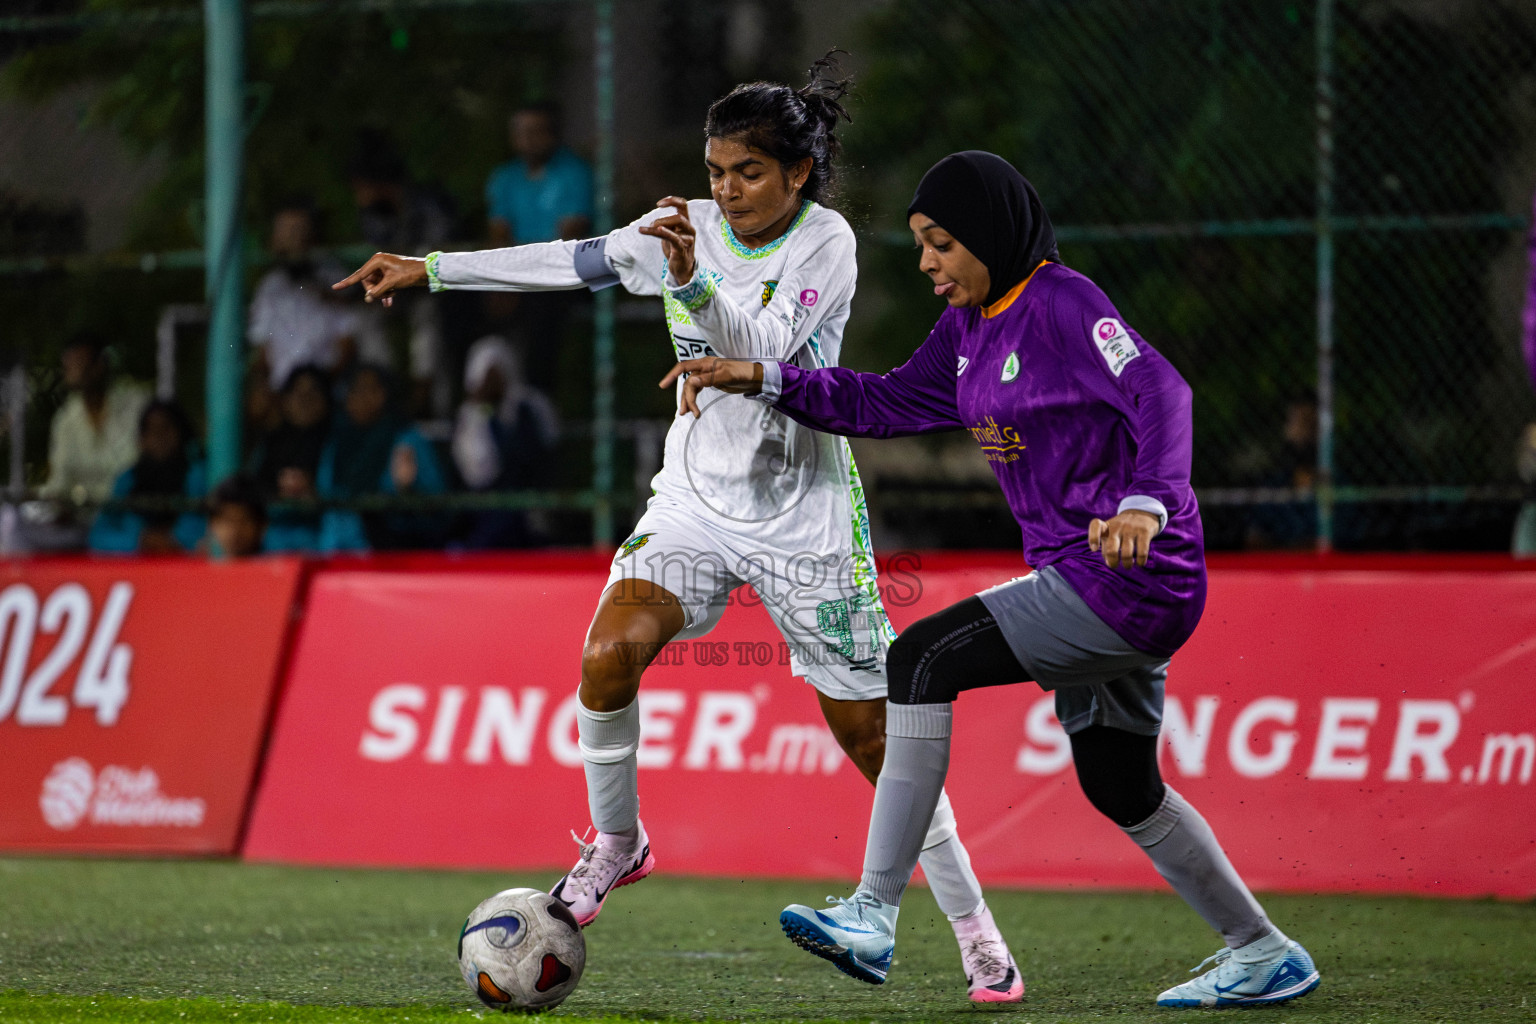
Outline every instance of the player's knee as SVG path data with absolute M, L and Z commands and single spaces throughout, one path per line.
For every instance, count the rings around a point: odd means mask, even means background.
M 1146 821 L 1156 811 L 1162 800 L 1163 786 L 1160 780 L 1152 786 L 1121 781 L 1096 780 L 1091 783 L 1087 780 L 1080 779 L 1084 793 L 1094 808 L 1121 828 L 1128 828 Z
M 930 616 L 910 626 L 899 635 L 888 651 L 886 667 L 889 700 L 893 703 L 904 704 L 944 703 L 953 701 L 961 688 L 961 680 L 948 678 L 956 666 L 953 659 L 946 660 L 938 657 L 942 650 L 941 641 L 946 630 L 944 623 L 935 621 L 937 616 Z
M 841 747 L 860 772 L 870 778 L 877 777 L 882 767 L 885 747 L 885 736 L 882 728 L 860 728 L 853 730 L 846 730 L 837 738 Z
M 1084 794 L 1095 809 L 1122 828 L 1127 828 L 1144 822 L 1156 812 L 1163 799 L 1165 788 L 1156 763 L 1156 737 L 1139 735 L 1103 726 L 1092 726 L 1071 736 L 1075 770 Z
M 582 651 L 582 702 L 592 710 L 605 711 L 621 708 L 631 703 L 637 694 L 641 675 L 645 668 L 655 656 L 655 652 L 641 650 L 643 645 L 619 641 L 605 641 L 588 639 Z

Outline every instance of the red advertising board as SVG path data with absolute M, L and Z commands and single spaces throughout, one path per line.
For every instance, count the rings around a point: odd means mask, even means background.
M 6 563 L 0 572 L 0 848 L 64 851 L 233 853 L 238 841 L 276 685 L 301 568 L 296 560 L 259 560 L 231 565 L 188 560 L 70 560 Z
M 1305 562 L 1233 563 L 1215 567 L 1205 621 L 1172 666 L 1164 739 L 1164 776 L 1209 818 L 1239 867 L 1258 889 L 1536 894 L 1535 714 L 1521 684 L 1536 681 L 1536 573 L 1464 567 L 1318 569 Z M 253 859 L 325 863 L 563 868 L 577 853 L 568 833 L 588 822 L 572 709 L 582 639 L 604 577 L 604 563 L 499 560 L 489 572 L 442 571 L 418 560 L 395 571 L 325 570 L 316 575 L 244 850 Z M 642 687 L 641 809 L 662 870 L 699 874 L 857 877 L 872 792 L 831 741 L 809 687 L 789 676 L 781 639 L 748 591 L 708 638 L 670 646 Z M 978 872 L 989 885 L 1161 886 L 1138 849 L 1092 810 L 1078 791 L 1050 696 L 1026 685 L 966 693 L 959 702 L 949 788 Z M 1012 558 L 919 555 L 883 573 L 888 608 L 897 627 L 1020 571 Z

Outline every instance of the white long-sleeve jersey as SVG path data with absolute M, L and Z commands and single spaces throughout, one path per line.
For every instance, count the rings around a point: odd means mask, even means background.
M 670 279 L 661 242 L 637 229 L 673 211 L 661 208 L 598 239 L 533 244 L 480 252 L 432 254 L 427 264 L 432 289 L 531 291 L 621 285 L 634 294 L 662 297 L 675 355 L 680 359 L 708 356 L 789 361 L 808 368 L 836 365 L 856 283 L 855 237 L 837 212 L 807 201 L 784 236 L 757 250 L 742 246 L 714 201 L 692 200 L 687 208 L 696 232 L 694 277 L 680 286 Z M 709 388 L 700 395 L 701 417 L 677 416 L 668 432 L 664 465 L 653 481 L 655 499 L 689 508 L 731 532 L 766 542 L 773 551 L 851 559 L 854 582 L 872 591 L 874 578 L 863 490 L 845 440 L 802 427 L 764 404 Z

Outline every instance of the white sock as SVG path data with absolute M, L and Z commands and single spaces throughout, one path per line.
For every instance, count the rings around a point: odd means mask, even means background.
M 915 868 L 943 789 L 949 758 L 952 711 L 950 703 L 910 705 L 887 702 L 887 741 L 883 768 L 878 779 L 868 835 L 861 887 L 885 903 L 897 906 Z
M 941 791 L 919 860 L 938 906 L 951 921 L 971 916 L 984 907 L 982 889 L 972 867 L 968 852 L 958 836 L 953 810 L 946 792 Z
M 619 710 L 607 712 L 591 711 L 578 700 L 577 719 L 579 746 L 584 764 L 592 823 L 599 832 L 632 836 L 638 835 L 637 751 L 640 733 L 638 699 Z

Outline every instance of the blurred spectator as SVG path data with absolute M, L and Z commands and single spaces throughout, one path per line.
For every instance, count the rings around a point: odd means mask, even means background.
M 283 420 L 281 401 L 267 374 L 258 372 L 246 374 L 245 381 L 243 442 L 246 454 L 245 462 L 250 463 L 253 452 L 259 449 L 265 438 L 278 429 Z
M 1315 395 L 1307 393 L 1295 397 L 1287 404 L 1279 448 L 1268 472 L 1259 482 L 1260 487 L 1303 492 L 1293 500 L 1272 502 L 1254 506 L 1247 531 L 1246 546 L 1255 548 L 1304 549 L 1316 544 L 1318 529 L 1316 505 L 1312 493 L 1318 482 L 1318 405 Z
M 137 442 L 139 421 L 149 396 L 141 387 L 124 380 L 115 380 L 104 340 L 96 335 L 78 335 L 68 343 L 61 356 L 63 382 L 70 393 L 53 418 L 50 429 L 49 476 L 40 490 L 43 497 L 80 502 L 102 502 L 111 494 L 116 479 L 138 456 Z
M 209 521 L 206 545 L 208 554 L 215 559 L 232 559 L 250 557 L 263 551 L 267 517 L 266 506 L 259 485 L 248 474 L 237 474 L 222 481 L 209 497 Z
M 591 230 L 593 207 L 593 186 L 590 168 L 580 157 L 561 145 L 558 111 L 552 103 L 534 103 L 518 108 L 510 118 L 510 141 L 519 157 L 494 169 L 487 182 L 488 234 L 493 247 L 585 237 Z M 487 320 L 495 330 L 504 331 L 525 354 L 526 373 L 532 384 L 549 395 L 555 392 L 561 337 L 573 293 L 557 292 L 491 293 L 485 297 Z
M 313 251 L 317 238 L 317 215 L 308 201 L 297 199 L 288 201 L 274 216 L 269 248 L 277 264 L 260 279 L 249 308 L 248 338 L 256 352 L 256 373 L 265 373 L 273 389 L 281 386 L 298 366 L 312 364 L 332 373 L 352 365 L 361 356 L 388 361 L 388 351 L 376 352 L 377 338 L 359 352 L 358 309 L 337 296 L 329 286 L 347 274 L 340 264 L 316 257 Z
M 1523 432 L 1517 457 L 1518 474 L 1526 489 L 1526 494 L 1517 516 L 1512 539 L 1512 554 L 1519 558 L 1536 558 L 1536 422 L 1527 425 Z
M 1532 386 L 1536 389 L 1536 196 L 1533 196 L 1533 221 L 1527 237 L 1528 271 L 1526 297 L 1522 312 L 1522 348 Z
M 206 490 L 206 473 L 203 461 L 193 456 L 194 432 L 186 413 L 174 402 L 157 400 L 145 407 L 138 424 L 138 461 L 118 476 L 110 496 L 114 499 L 158 499 L 170 503 L 177 499 L 202 499 Z M 106 553 L 180 554 L 195 550 L 207 527 L 204 518 L 195 512 L 109 507 L 95 518 L 87 544 L 92 551 Z
M 1520 478 L 1526 486 L 1526 496 L 1518 513 L 1511 542 L 1512 552 L 1516 557 L 1536 557 L 1536 424 L 1530 424 L 1524 430 L 1517 458 L 1517 466 Z M 1536 197 L 1533 197 L 1533 219 L 1527 242 L 1529 266 L 1526 297 L 1522 313 L 1522 346 L 1532 386 L 1536 388 Z
M 391 392 L 389 375 L 381 368 L 364 364 L 354 373 L 347 386 L 343 408 L 319 467 L 318 484 L 321 497 L 347 499 L 375 495 L 441 494 L 447 489 L 443 469 L 429 441 L 398 414 Z M 319 549 L 326 552 L 441 547 L 448 536 L 447 518 L 441 515 L 398 512 L 358 512 L 334 508 L 324 514 Z
M 348 173 L 364 239 L 376 250 L 420 256 L 446 247 L 454 228 L 451 207 L 445 197 L 412 182 L 397 151 L 379 131 L 362 132 Z M 394 308 L 402 313 L 409 326 L 409 373 L 412 384 L 411 412 L 418 417 L 448 417 L 453 383 L 447 371 L 438 303 L 412 292 L 396 296 Z M 362 310 L 360 332 L 366 348 L 388 350 L 385 309 L 371 305 Z
M 510 141 L 518 157 L 495 168 L 486 184 L 490 242 L 499 246 L 584 237 L 590 229 L 593 206 L 591 170 L 583 160 L 561 144 L 559 118 L 555 105 L 548 103 L 530 103 L 513 112 L 509 124 Z
M 462 479 L 471 490 L 483 492 L 528 489 L 547 485 L 558 428 L 554 407 L 548 398 L 526 381 L 516 352 L 504 338 L 491 336 L 478 340 L 468 351 L 464 383 L 466 398 L 458 413 L 452 444 L 453 457 Z M 541 541 L 524 512 L 514 510 L 493 510 L 474 514 L 465 544 L 469 548 L 529 547 Z
M 330 383 L 328 375 L 316 365 L 301 365 L 292 371 L 278 396 L 282 419 L 278 427 L 262 439 L 253 457 L 255 481 L 266 501 L 310 503 L 319 497 L 317 482 L 319 466 L 328 440 L 331 417 Z M 265 551 L 315 551 L 319 542 L 320 516 L 318 509 L 292 508 L 280 510 L 268 517 Z

